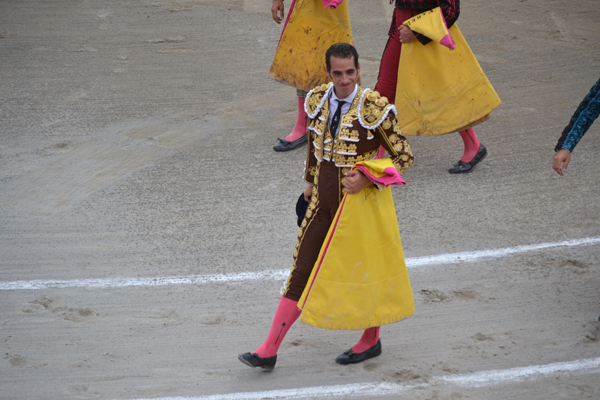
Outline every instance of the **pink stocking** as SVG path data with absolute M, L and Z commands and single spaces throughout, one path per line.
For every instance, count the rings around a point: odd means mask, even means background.
M 271 327 L 266 340 L 258 349 L 253 352 L 262 358 L 267 358 L 275 356 L 280 345 L 287 332 L 302 312 L 297 307 L 297 302 L 284 297 L 283 296 L 276 311 L 273 323 Z
M 365 330 L 359 342 L 352 347 L 352 351 L 355 353 L 361 353 L 376 345 L 379 339 L 379 335 L 380 327 L 373 327 Z
M 296 124 L 292 131 L 285 139 L 286 141 L 291 142 L 296 140 L 303 136 L 307 133 L 308 123 L 308 117 L 305 111 L 304 107 L 305 97 L 298 96 L 298 115 L 297 119 Z
M 462 157 L 461 156 L 461 161 L 467 163 L 473 160 L 478 151 L 480 147 L 480 143 L 474 132 L 473 128 L 469 128 L 469 129 L 461 131 L 459 133 L 464 143 L 464 153 Z

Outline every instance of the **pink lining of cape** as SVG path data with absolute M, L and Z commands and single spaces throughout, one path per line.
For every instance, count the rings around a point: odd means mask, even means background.
M 331 9 L 335 9 L 337 6 L 343 2 L 343 0 L 321 0 L 323 4 L 325 9 L 328 7 L 331 7 Z
M 449 32 L 448 34 L 443 37 L 439 43 L 447 47 L 451 50 L 455 50 L 456 45 L 451 36 Z M 440 12 L 442 15 L 442 19 L 444 23 L 446 30 L 446 31 L 450 32 L 449 31 L 446 21 L 440 7 Z
M 359 169 L 366 177 L 374 183 L 387 187 L 388 186 L 396 184 L 399 185 L 407 185 L 403 179 L 395 168 L 391 167 L 385 168 L 384 171 L 386 175 L 381 177 L 377 177 L 370 173 L 366 167 L 362 165 L 357 165 L 354 169 Z

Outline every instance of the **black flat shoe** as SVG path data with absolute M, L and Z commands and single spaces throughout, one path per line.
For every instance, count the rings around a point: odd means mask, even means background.
M 261 358 L 255 353 L 246 352 L 248 353 L 239 354 L 238 359 L 243 363 L 251 367 L 260 367 L 267 370 L 273 370 L 277 359 L 277 355 L 267 358 Z
M 361 353 L 355 353 L 350 349 L 346 351 L 335 359 L 336 363 L 343 365 L 358 363 L 365 361 L 365 360 L 379 356 L 382 352 L 382 347 L 379 339 L 378 342 L 372 347 Z
M 306 134 L 301 137 L 293 141 L 289 142 L 287 140 L 278 138 L 278 143 L 272 148 L 278 152 L 283 152 L 293 150 L 307 144 L 308 142 L 308 134 Z
M 460 160 L 452 167 L 447 171 L 453 174 L 468 173 L 472 171 L 476 165 L 484 159 L 488 155 L 486 147 L 482 144 L 480 144 L 480 148 L 475 156 L 471 161 L 467 163 Z

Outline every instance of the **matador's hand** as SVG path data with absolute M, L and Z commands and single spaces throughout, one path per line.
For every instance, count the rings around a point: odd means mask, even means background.
M 415 40 L 416 38 L 415 34 L 414 33 L 409 27 L 405 25 L 401 25 L 398 29 L 399 29 L 400 42 L 403 43 L 409 43 Z
M 273 4 L 271 9 L 273 20 L 278 24 L 279 24 L 283 21 L 284 15 L 284 7 L 283 0 L 273 0 Z
M 365 187 L 373 183 L 363 174 L 363 173 L 357 170 L 351 170 L 345 174 L 345 180 L 344 191 L 350 194 L 354 194 L 358 193 Z
M 308 185 L 304 192 L 304 199 L 308 202 L 310 202 L 310 199 L 312 195 L 313 187 L 314 186 Z

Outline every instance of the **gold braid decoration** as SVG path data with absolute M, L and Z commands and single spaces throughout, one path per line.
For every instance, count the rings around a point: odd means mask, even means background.
M 327 84 L 324 84 L 313 89 L 307 97 L 306 102 L 306 110 L 309 115 L 313 115 L 319 106 L 323 103 L 325 94 L 331 83 Z
M 376 91 L 369 90 L 363 95 L 360 107 L 361 110 L 360 114 L 361 124 L 368 129 L 373 129 L 380 125 L 384 119 L 388 114 L 393 106 L 387 102 L 387 98 L 382 96 Z

